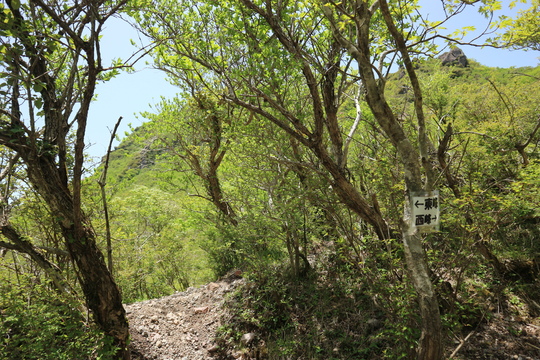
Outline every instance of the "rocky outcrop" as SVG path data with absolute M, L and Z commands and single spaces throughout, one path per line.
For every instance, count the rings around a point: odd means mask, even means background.
M 439 58 L 441 61 L 443 66 L 449 66 L 468 67 L 469 65 L 468 60 L 464 52 L 460 48 L 454 47 L 451 51 L 443 53 Z

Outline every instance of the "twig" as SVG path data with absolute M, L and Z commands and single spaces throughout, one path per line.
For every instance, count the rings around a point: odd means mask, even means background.
M 450 356 L 450 358 L 453 358 L 462 347 L 467 341 L 471 336 L 471 335 L 475 333 L 475 331 L 471 331 L 460 343 L 452 353 Z
M 102 199 L 104 211 L 106 230 L 107 256 L 107 261 L 109 270 L 112 276 L 113 271 L 112 250 L 111 234 L 107 202 L 106 198 L 105 187 L 110 155 L 113 141 L 114 141 L 115 135 L 118 128 L 122 119 L 120 116 L 112 132 L 108 148 L 104 165 L 104 169 L 102 175 L 98 181 L 101 189 Z
M 525 342 L 525 344 L 530 346 L 538 350 L 540 350 L 540 348 L 528 342 Z

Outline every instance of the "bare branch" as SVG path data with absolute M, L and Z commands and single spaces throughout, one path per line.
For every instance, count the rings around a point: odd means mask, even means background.
M 98 181 L 101 191 L 104 212 L 106 231 L 107 257 L 107 261 L 109 270 L 112 275 L 113 271 L 112 246 L 110 225 L 108 208 L 106 195 L 105 190 L 107 174 L 112 146 L 118 128 L 121 122 L 122 118 L 120 116 L 115 125 L 111 134 L 104 165 L 103 173 Z
M 12 243 L 0 242 L 0 246 L 5 248 L 27 254 L 34 261 L 47 273 L 59 291 L 66 293 L 70 292 L 69 288 L 62 276 L 59 268 L 51 262 L 27 240 L 20 235 L 15 228 L 8 224 L 0 225 L 0 232 L 3 236 L 11 241 Z
M 356 97 L 355 95 L 354 100 L 356 111 L 356 117 L 354 122 L 345 141 L 343 151 L 343 158 L 344 166 L 346 166 L 348 155 L 349 148 L 350 144 L 362 118 L 362 110 L 360 104 L 360 100 L 361 94 L 363 90 L 363 86 L 360 84 L 358 87 L 358 91 Z

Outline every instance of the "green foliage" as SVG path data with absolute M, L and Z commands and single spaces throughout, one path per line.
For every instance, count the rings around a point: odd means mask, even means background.
M 526 167 L 520 170 L 515 181 L 510 184 L 506 194 L 498 199 L 499 203 L 504 215 L 502 226 L 498 226 L 494 233 L 494 237 L 500 241 L 500 245 L 501 251 L 508 253 L 512 258 L 522 259 L 531 258 L 535 258 L 540 251 L 540 245 L 536 240 L 540 235 L 540 230 L 538 226 L 540 215 L 539 210 L 540 206 L 539 202 L 540 196 L 540 173 L 539 161 L 536 159 Z
M 71 360 L 109 360 L 116 351 L 111 345 L 111 341 L 107 338 L 79 312 L 80 302 L 74 299 L 65 298 L 51 292 L 46 286 L 32 284 L 31 279 L 25 279 L 25 284 L 16 284 L 4 282 L 0 287 L 0 359 Z
M 503 17 L 498 25 L 506 31 L 499 39 L 503 44 L 517 48 L 522 48 L 534 50 L 540 50 L 540 36 L 538 32 L 540 18 L 539 14 L 540 8 L 540 2 L 537 0 L 531 0 L 529 8 L 518 11 L 518 16 L 514 19 L 507 17 Z M 512 4 L 515 5 L 518 1 L 513 1 Z M 519 1 L 525 3 L 524 0 Z
M 230 297 L 227 306 L 232 313 L 220 331 L 219 343 L 222 348 L 237 347 L 241 335 L 252 331 L 266 341 L 261 351 L 266 352 L 265 358 L 354 359 L 403 359 L 412 357 L 419 334 L 419 326 L 414 293 L 403 277 L 402 269 L 391 267 L 399 265 L 398 259 L 390 266 L 384 263 L 393 256 L 382 251 L 372 254 L 368 262 L 358 263 L 351 254 L 330 252 L 326 249 L 314 256 L 317 265 L 317 269 L 302 278 L 295 277 L 290 267 L 276 266 L 258 270 L 249 274 L 247 283 Z
M 513 205 L 522 206 L 522 209 L 520 209 L 521 215 L 529 215 L 537 217 L 540 215 L 540 205 L 539 201 L 540 197 L 540 160 L 536 159 L 525 168 L 522 169 L 519 174 L 518 180 L 513 183 L 511 188 L 512 190 L 509 201 L 515 198 L 516 202 L 512 202 L 508 205 Z
M 244 332 L 255 332 L 266 340 L 265 349 L 269 358 L 350 359 L 376 359 L 387 344 L 378 340 L 379 324 L 370 325 L 368 321 L 376 314 L 375 306 L 362 290 L 362 283 L 352 277 L 344 279 L 325 279 L 313 274 L 309 277 L 300 280 L 289 277 L 289 270 L 282 267 L 271 267 L 252 274 L 248 283 L 230 298 L 228 306 L 233 313 L 231 320 L 221 331 L 220 343 L 224 347 L 231 346 L 238 342 Z
M 204 123 L 194 123 L 185 130 L 181 125 L 201 116 L 184 107 L 178 126 L 166 107 L 162 113 L 153 115 L 151 123 L 138 130 L 114 153 L 112 173 L 123 174 L 130 166 L 134 171 L 132 177 L 117 176 L 114 182 L 113 208 L 118 253 L 129 254 L 130 262 L 118 261 L 118 280 L 129 300 L 161 295 L 182 288 L 171 284 L 204 272 L 222 275 L 237 267 L 253 269 L 252 283 L 233 298 L 233 310 L 236 315 L 223 329 L 223 346 L 235 346 L 243 332 L 256 331 L 267 339 L 267 351 L 277 357 L 346 358 L 410 358 L 419 337 L 419 322 L 412 289 L 403 270 L 403 250 L 398 240 L 374 241 L 354 215 L 337 202 L 327 182 L 308 167 L 299 172 L 291 159 L 313 160 L 307 152 L 298 152 L 276 127 L 248 118 L 227 128 L 230 141 L 219 174 L 226 198 L 237 212 L 238 225 L 229 224 L 204 197 L 204 183 L 157 141 L 149 143 L 148 139 L 165 138 L 175 132 L 192 142 L 189 146 L 202 158 L 208 154 Z M 428 255 L 443 313 L 443 324 L 447 332 L 458 332 L 488 320 L 493 309 L 491 303 L 505 291 L 487 260 L 480 255 L 476 247 L 479 241 L 486 242 L 498 257 L 529 259 L 536 253 L 538 194 L 538 150 L 532 146 L 525 148 L 529 165 L 515 149 L 515 144 L 524 144 L 536 126 L 536 110 L 528 105 L 537 102 L 537 69 L 489 69 L 471 60 L 469 69 L 442 68 L 435 59 L 419 63 L 420 80 L 424 88 L 428 131 L 435 149 L 450 123 L 455 131 L 446 154 L 460 194 L 453 193 L 442 171 L 439 176 L 441 194 L 445 205 L 441 233 L 427 236 Z M 348 167 L 355 184 L 367 193 L 376 194 L 380 207 L 390 223 L 397 227 L 401 218 L 403 182 L 399 160 L 384 138 L 372 125 L 373 119 L 366 105 L 362 105 L 363 119 L 354 138 Z M 293 245 L 306 254 L 328 242 L 335 245 L 335 259 L 322 271 L 294 272 Z M 398 94 L 406 83 L 395 74 L 386 84 L 394 106 L 401 110 L 407 132 L 415 132 L 408 94 Z M 178 272 L 166 272 L 161 266 L 174 263 L 174 259 L 182 259 L 183 264 L 192 263 Z M 345 103 L 341 114 L 345 122 L 351 122 L 356 112 L 351 103 Z M 372 317 L 383 318 L 384 326 L 371 333 L 367 323 Z M 152 156 L 145 167 L 139 166 L 140 152 L 141 147 Z M 517 291 L 508 294 L 514 303 L 523 297 Z M 344 323 L 359 331 L 348 332 L 338 325 Z M 168 116 L 170 124 L 158 123 Z M 352 316 L 350 309 L 364 313 Z M 530 142 L 537 144 L 537 134 Z
M 187 212 L 179 207 L 182 198 L 159 189 L 139 185 L 121 193 L 110 201 L 112 217 L 112 233 L 115 240 L 116 267 L 118 282 L 122 289 L 124 297 L 127 302 L 148 298 L 154 298 L 186 289 L 190 285 L 203 283 L 210 280 L 206 262 L 206 257 L 200 248 L 194 241 L 198 239 L 196 220 L 187 216 Z
M 271 12 L 293 42 L 288 44 L 257 9 L 258 0 L 250 8 L 233 1 L 172 2 L 164 0 L 136 10 L 133 15 L 159 44 L 155 49 L 156 64 L 168 72 L 171 82 L 179 86 L 183 97 L 163 101 L 154 113 L 143 114 L 150 121 L 135 131 L 112 153 L 109 189 L 117 278 L 127 301 L 164 295 L 240 267 L 253 270 L 252 282 L 232 298 L 233 318 L 223 330 L 223 344 L 233 346 L 244 331 L 256 331 L 268 339 L 267 350 L 276 357 L 327 359 L 395 359 L 411 357 L 419 337 L 420 322 L 414 300 L 415 295 L 403 266 L 404 250 L 397 239 L 375 240 L 367 225 L 337 199 L 335 182 L 325 166 L 335 158 L 337 144 L 324 128 L 320 145 L 309 150 L 301 145 L 313 141 L 316 115 L 309 96 L 327 81 L 330 67 L 340 65 L 335 84 L 340 90 L 338 99 L 322 93 L 320 101 L 336 106 L 340 134 L 346 136 L 358 117 L 357 131 L 350 133 L 347 166 L 340 169 L 361 195 L 371 200 L 372 210 L 380 211 L 391 228 L 398 234 L 403 210 L 404 172 L 401 159 L 361 96 L 355 101 L 356 70 L 351 72 L 342 48 L 324 48 L 334 41 L 324 6 L 341 11 L 335 24 L 345 32 L 354 22 L 341 4 L 297 2 Z M 489 317 L 492 301 L 504 292 L 506 274 L 497 274 L 488 255 L 481 256 L 480 243 L 496 258 L 528 260 L 538 253 L 538 160 L 537 105 L 539 101 L 539 69 L 489 69 L 472 60 L 467 68 L 441 67 L 438 60 L 417 58 L 415 63 L 423 90 L 429 158 L 423 160 L 432 164 L 444 206 L 441 233 L 428 235 L 425 242 L 433 278 L 442 304 L 445 330 L 455 332 L 474 327 Z M 418 130 L 411 87 L 402 70 L 386 78 L 385 93 L 407 136 L 417 144 Z M 380 77 L 391 64 L 381 51 L 394 46 L 378 11 L 372 19 L 373 59 L 382 61 Z M 408 31 L 415 2 L 390 2 L 399 29 Z M 313 271 L 304 259 L 331 243 L 332 258 Z M 499 1 L 483 1 L 479 9 L 485 15 L 500 8 Z M 367 322 L 376 317 L 383 326 L 373 330 Z M 513 303 L 519 303 L 519 295 L 506 292 Z M 421 38 L 412 30 L 408 39 L 411 43 Z M 213 193 L 209 180 L 219 183 L 219 191 Z M 463 2 L 449 1 L 458 13 Z M 312 70 L 313 84 L 304 80 Z M 329 158 L 316 157 L 325 150 Z
M 232 269 L 241 268 L 263 268 L 281 260 L 285 257 L 285 250 L 283 240 L 280 236 L 279 224 L 264 216 L 258 216 L 253 214 L 249 214 L 242 218 L 242 222 L 238 226 L 220 225 L 210 229 L 206 233 L 206 239 L 201 241 L 200 246 L 207 252 L 210 259 L 210 264 L 216 276 L 223 276 Z

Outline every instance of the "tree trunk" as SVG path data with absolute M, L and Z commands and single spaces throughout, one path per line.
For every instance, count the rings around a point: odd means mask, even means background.
M 53 155 L 41 154 L 37 156 L 32 152 L 20 154 L 27 165 L 27 170 L 30 181 L 35 186 L 50 208 L 52 212 L 56 214 L 56 219 L 62 233 L 66 247 L 77 268 L 79 281 L 89 308 L 97 324 L 106 334 L 114 339 L 114 345 L 119 348 L 115 358 L 127 360 L 131 357 L 128 348 L 129 328 L 125 311 L 123 307 L 120 291 L 107 267 L 103 255 L 97 246 L 94 232 L 91 227 L 86 224 L 87 221 L 83 214 L 80 224 L 75 222 L 73 197 L 63 179 L 55 164 Z
M 0 134 L 0 143 L 16 152 L 25 163 L 29 180 L 47 205 L 63 235 L 65 245 L 76 266 L 80 283 L 90 309 L 94 315 L 96 322 L 107 335 L 112 336 L 119 349 L 115 358 L 130 359 L 127 345 L 129 330 L 119 291 L 96 244 L 95 235 L 82 211 L 81 200 L 81 187 L 84 158 L 84 138 L 89 107 L 93 98 L 99 74 L 105 71 L 101 64 L 99 41 L 103 23 L 123 6 L 128 0 L 119 0 L 105 5 L 101 2 L 50 2 L 35 0 L 24 3 L 28 6 L 19 6 L 21 2 L 7 1 L 4 11 L 11 20 L 7 28 L 12 30 L 2 34 L 3 43 L 6 47 L 6 52 L 14 55 L 2 60 L 2 72 L 11 90 L 9 114 L 3 113 Z M 77 123 L 74 151 L 74 164 L 70 168 L 68 136 Z M 24 114 L 19 110 L 24 102 L 30 107 L 29 114 Z M 4 233 L 14 237 L 9 228 L 3 228 Z M 19 242 L 29 253 L 33 251 L 23 242 Z M 42 121 L 44 125 L 38 132 L 36 125 Z M 40 108 L 42 114 L 38 118 L 34 114 Z M 41 261 L 38 254 L 33 253 L 35 260 Z M 49 45 L 49 39 L 55 46 Z
M 106 334 L 114 339 L 114 345 L 118 347 L 117 359 L 130 360 L 130 355 L 128 347 L 129 335 L 129 328 L 125 311 L 123 306 L 120 292 L 107 267 L 103 255 L 96 245 L 95 236 L 90 228 L 85 228 L 84 232 L 81 237 L 77 237 L 74 225 L 68 228 L 63 227 L 62 230 L 68 250 L 79 271 L 79 281 L 89 308 L 92 312 L 96 322 Z
M 392 237 L 391 230 L 376 206 L 369 203 L 360 193 L 357 189 L 346 176 L 344 172 L 330 156 L 322 144 L 319 143 L 311 148 L 321 162 L 324 167 L 331 175 L 333 180 L 332 187 L 342 202 L 369 224 L 373 228 L 379 239 L 388 239 Z
M 403 224 L 403 238 L 405 257 L 409 272 L 416 292 L 421 318 L 421 334 L 417 351 L 417 360 L 433 360 L 442 359 L 443 354 L 442 327 L 438 302 L 429 275 L 429 271 L 425 252 L 423 248 L 421 236 L 417 231 L 410 233 L 408 224 Z
M 357 35 L 354 40 L 348 39 L 339 29 L 333 13 L 329 7 L 322 8 L 331 24 L 334 36 L 340 43 L 358 63 L 360 75 L 366 91 L 366 100 L 376 120 L 399 154 L 404 171 L 404 177 L 408 191 L 418 191 L 423 189 L 422 177 L 422 166 L 430 163 L 425 157 L 426 136 L 422 133 L 424 129 L 422 107 L 422 95 L 402 36 L 395 26 L 386 2 L 382 0 L 377 2 L 370 8 L 367 3 L 362 2 L 352 10 L 355 20 L 355 28 Z M 415 109 L 418 113 L 420 152 L 417 150 L 398 121 L 392 109 L 386 100 L 383 85 L 384 79 L 377 78 L 374 73 L 370 52 L 370 24 L 372 17 L 380 7 L 388 28 L 402 57 L 415 91 Z M 415 232 L 410 234 L 409 223 L 409 215 L 406 208 L 402 225 L 402 234 L 406 261 L 418 299 L 422 321 L 422 331 L 416 358 L 420 360 L 438 360 L 442 358 L 442 329 L 438 303 L 429 276 L 427 260 L 420 235 Z M 425 166 L 429 187 L 430 181 L 430 168 Z

